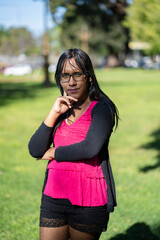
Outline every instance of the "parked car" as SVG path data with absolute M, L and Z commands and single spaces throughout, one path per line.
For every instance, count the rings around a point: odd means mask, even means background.
M 138 68 L 139 66 L 139 64 L 137 60 L 133 59 L 126 59 L 124 62 L 124 66 L 130 68 Z
M 133 58 L 126 58 L 124 62 L 124 66 L 130 68 L 137 68 L 152 69 L 160 69 L 160 56 L 158 55 L 154 58 L 150 56 L 144 56 L 140 58 L 137 60 Z
M 32 69 L 30 65 L 28 64 L 17 64 L 12 66 L 6 67 L 4 68 L 2 72 L 5 76 L 13 75 L 16 76 L 20 76 L 30 74 L 32 73 Z
M 140 67 L 144 68 L 145 69 L 160 69 L 160 59 L 157 57 L 156 61 L 153 61 L 153 59 L 151 57 L 147 56 L 144 57 L 143 56 L 140 62 Z

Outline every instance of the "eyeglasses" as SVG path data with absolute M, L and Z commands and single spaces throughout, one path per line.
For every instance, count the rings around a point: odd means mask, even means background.
M 69 83 L 71 76 L 73 77 L 73 78 L 76 82 L 81 81 L 84 79 L 84 75 L 86 75 L 80 72 L 74 72 L 73 74 L 69 74 L 67 73 L 61 74 L 61 78 L 60 79 L 61 83 Z

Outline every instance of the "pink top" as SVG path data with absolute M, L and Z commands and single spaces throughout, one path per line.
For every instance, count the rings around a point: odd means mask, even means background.
M 90 159 L 85 159 L 77 161 L 67 162 L 58 162 L 54 160 L 50 161 L 48 165 L 49 172 L 47 182 L 45 187 L 44 194 L 49 196 L 53 198 L 62 198 L 69 199 L 73 205 L 86 206 L 104 206 L 107 202 L 107 187 L 101 167 L 99 162 L 98 155 Z M 66 120 L 63 121 L 61 125 L 56 131 L 54 137 L 54 143 L 56 149 L 59 146 L 64 146 L 72 144 L 77 143 L 84 140 L 88 131 L 91 121 L 91 113 L 92 109 L 97 102 L 98 101 L 93 101 L 87 109 L 81 116 L 81 117 L 72 124 L 68 125 Z

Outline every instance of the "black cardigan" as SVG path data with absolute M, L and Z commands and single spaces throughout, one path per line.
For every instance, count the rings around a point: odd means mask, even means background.
M 117 207 L 115 188 L 114 180 L 110 163 L 108 149 L 108 145 L 111 133 L 112 133 L 114 124 L 114 114 L 112 114 L 112 109 L 110 106 L 110 102 L 106 98 L 102 98 L 93 108 L 91 114 L 92 120 L 88 131 L 85 140 L 71 145 L 58 147 L 55 151 L 55 161 L 74 161 L 88 158 L 88 159 L 98 155 L 103 173 L 107 184 L 107 194 L 108 198 L 107 207 L 108 212 L 113 212 L 116 205 Z M 60 123 L 66 116 L 66 114 L 64 114 L 59 117 L 54 127 L 49 127 L 44 124 L 44 121 L 41 125 L 31 138 L 28 145 L 30 154 L 36 158 L 41 158 L 44 154 L 50 147 L 53 142 L 53 136 L 54 132 Z

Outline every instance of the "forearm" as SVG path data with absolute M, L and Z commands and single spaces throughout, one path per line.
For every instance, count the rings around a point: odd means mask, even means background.
M 89 158 L 93 158 L 94 156 L 99 154 L 104 143 L 109 142 L 109 139 L 112 132 L 113 124 L 110 109 L 105 107 L 101 107 L 94 116 L 91 122 L 91 124 L 87 134 L 85 140 L 71 145 L 65 146 L 61 146 L 55 149 L 55 160 L 58 161 L 74 161 Z
M 49 148 L 52 142 L 52 135 L 56 122 L 60 115 L 60 113 L 57 113 L 54 108 L 54 105 L 42 124 L 41 125 L 38 129 L 33 135 L 30 140 L 28 145 L 29 151 L 32 156 L 36 158 L 42 158 L 42 157 Z
M 92 141 L 84 140 L 84 141 L 74 144 L 66 146 L 62 146 L 58 147 L 55 151 L 55 160 L 60 162 L 61 161 L 75 161 L 85 159 L 90 159 L 97 155 L 98 155 L 99 152 L 101 148 L 101 146 L 97 145 L 96 142 Z
M 48 127 L 48 126 L 44 124 L 44 121 L 33 135 L 30 140 L 28 145 L 29 151 L 31 155 L 32 156 L 36 158 L 41 158 L 49 148 L 52 142 L 52 135 L 54 128 L 52 127 Z
M 53 141 L 53 136 L 52 136 L 54 128 L 59 119 L 59 117 L 63 115 L 70 107 L 71 109 L 71 102 L 76 101 L 78 100 L 74 98 L 69 96 L 63 96 L 61 97 L 57 97 L 57 98 L 52 108 L 47 116 L 44 121 L 39 128 L 33 135 L 30 140 L 28 145 L 29 151 L 32 156 L 36 158 L 41 158 L 50 147 L 50 146 Z
M 53 127 L 55 124 L 57 120 L 60 115 L 60 114 L 55 111 L 54 108 L 52 108 L 47 116 L 44 121 L 45 125 L 49 127 Z

